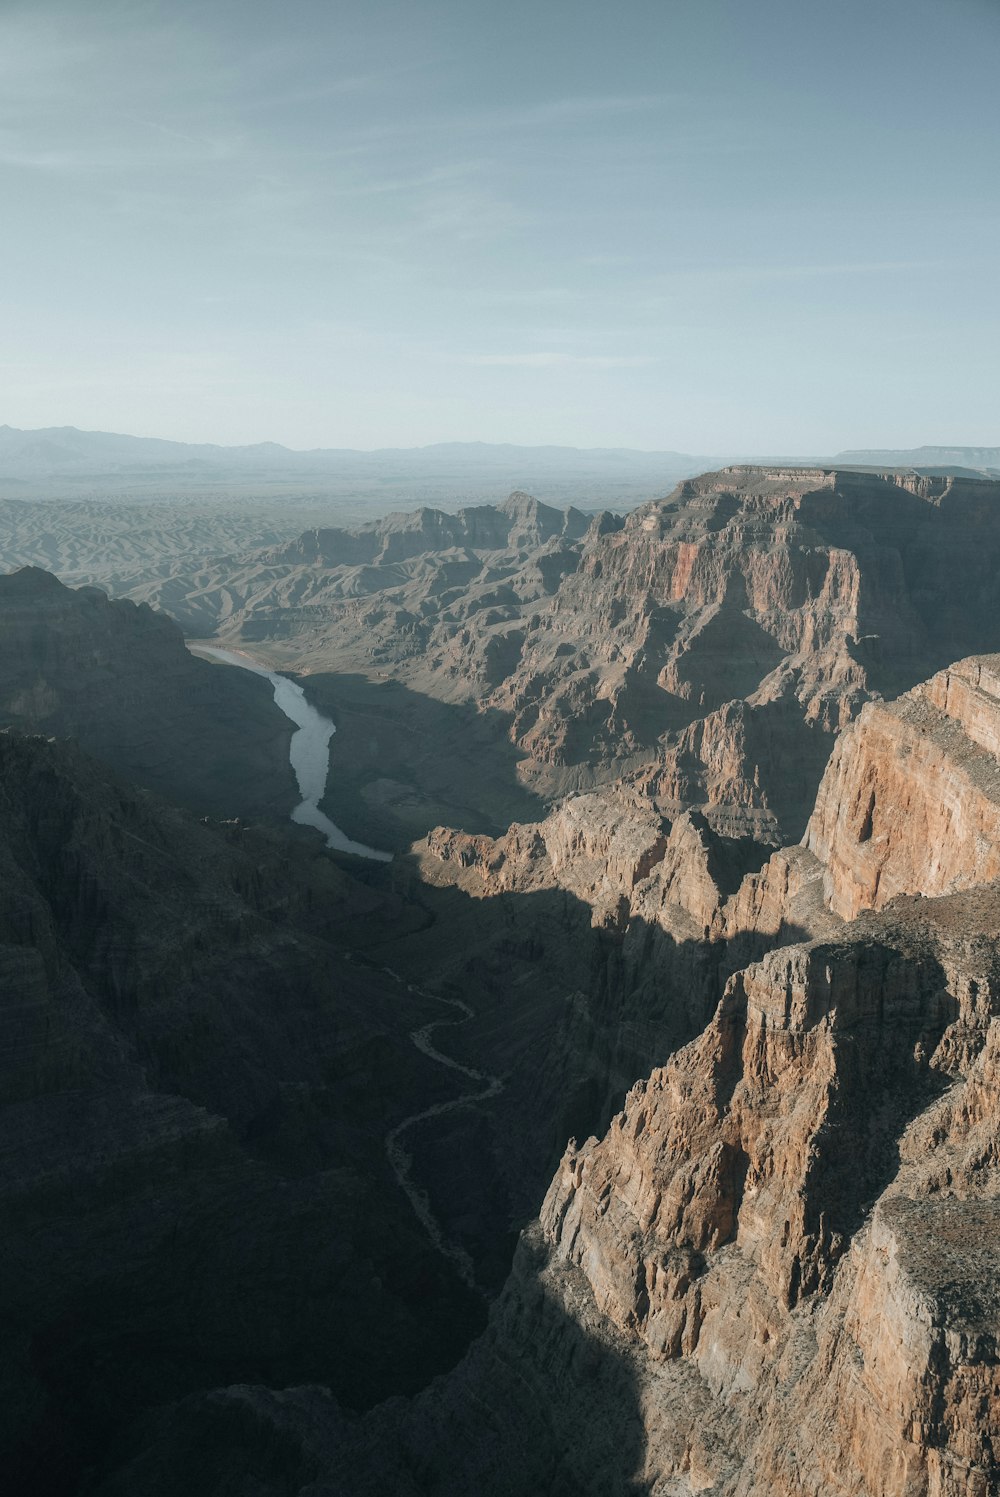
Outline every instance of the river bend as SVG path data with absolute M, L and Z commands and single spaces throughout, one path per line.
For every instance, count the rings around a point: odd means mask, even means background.
M 266 678 L 272 685 L 275 703 L 297 728 L 291 739 L 289 757 L 302 799 L 290 814 L 294 822 L 314 827 L 324 835 L 328 847 L 372 860 L 389 861 L 393 855 L 352 840 L 325 815 L 318 805 L 326 789 L 329 770 L 330 742 L 336 730 L 334 723 L 317 710 L 306 698 L 303 688 L 289 677 L 270 670 L 247 655 L 218 647 L 199 644 L 192 647 L 192 652 L 251 672 Z

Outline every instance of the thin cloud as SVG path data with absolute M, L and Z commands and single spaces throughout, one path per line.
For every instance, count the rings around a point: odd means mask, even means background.
M 730 282 L 787 280 L 858 275 L 878 275 L 928 269 L 941 269 L 946 262 L 937 259 L 915 259 L 911 260 L 870 260 L 748 266 L 744 265 L 695 267 L 675 272 L 676 277 L 717 282 Z
M 658 108 L 671 101 L 671 96 L 662 94 L 646 95 L 613 95 L 571 96 L 500 111 L 490 111 L 477 117 L 477 121 L 492 128 L 498 125 L 518 127 L 579 122 L 583 120 L 610 115 L 633 114 Z
M 537 368 L 572 367 L 610 368 L 643 367 L 659 361 L 654 355 L 580 355 L 551 351 L 505 354 L 476 354 L 464 356 L 462 362 L 481 367 L 514 367 Z

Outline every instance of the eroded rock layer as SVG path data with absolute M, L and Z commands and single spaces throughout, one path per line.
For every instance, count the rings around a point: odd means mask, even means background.
M 867 706 L 856 724 L 840 739 L 822 783 L 805 838 L 806 845 L 826 866 L 826 893 L 831 908 L 848 919 L 863 908 L 880 908 L 900 893 L 939 894 L 1000 878 L 1000 656 L 970 658 L 942 671 L 895 702 Z
M 625 776 L 669 811 L 700 806 L 727 835 L 800 836 L 835 735 L 872 696 L 897 694 L 952 659 L 1000 645 L 997 579 L 1000 554 L 1000 487 L 995 482 L 830 470 L 734 468 L 683 482 L 671 496 L 625 517 L 564 515 L 519 494 L 502 507 L 393 517 L 358 531 L 311 531 L 290 547 L 228 562 L 225 605 L 190 619 L 309 669 L 388 673 L 429 696 L 501 713 L 521 757 L 521 779 L 546 798 Z M 207 595 L 205 581 L 191 580 L 192 606 Z
M 238 826 L 223 837 L 118 788 L 59 746 L 8 739 L 3 763 L 5 1054 L 13 1212 L 11 1426 L 29 1431 L 16 1472 L 81 1472 L 102 1497 L 251 1491 L 265 1497 L 654 1494 L 658 1497 L 984 1497 L 1000 1488 L 1000 1264 L 994 1246 L 1000 1197 L 1000 656 L 938 659 L 942 639 L 957 658 L 996 629 L 996 485 L 949 480 L 735 469 L 695 481 L 624 522 L 555 517 L 523 496 L 504 509 L 311 537 L 273 557 L 273 602 L 300 587 L 304 611 L 282 623 L 247 596 L 240 624 L 281 652 L 308 637 L 344 660 L 363 647 L 443 696 L 471 696 L 509 725 L 551 807 L 494 835 L 437 824 L 392 871 L 394 891 L 358 887 L 316 852 L 306 873 Z M 506 1265 L 488 1241 L 537 1208 L 541 1173 L 563 1156 L 480 1339 L 435 1383 L 478 1310 L 425 1225 L 428 1211 L 490 1290 Z M 387 1129 L 420 1113 L 407 1147 L 426 1214 L 410 1211 L 388 1174 Z M 40 1320 L 44 1265 L 57 1259 L 69 1240 L 69 1272 Z M 50 1450 L 91 1421 L 102 1437 L 60 1466 Z M 463 1024 L 433 1034 L 427 978 Z M 127 1339 L 136 1329 L 158 1348 L 146 1387 Z M 775 848 L 776 828 L 809 823 L 803 844 Z M 379 953 L 362 977 L 343 949 L 351 943 Z M 95 1274 L 107 1243 L 123 1243 L 123 1266 Z M 481 1083 L 489 1105 L 462 1102 L 463 1077 Z M 385 686 L 377 733 L 393 731 Z

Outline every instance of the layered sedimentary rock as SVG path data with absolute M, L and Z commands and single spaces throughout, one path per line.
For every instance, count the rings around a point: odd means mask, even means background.
M 68 589 L 44 570 L 28 567 L 0 578 L 0 723 L 76 741 L 129 777 L 199 812 L 223 816 L 286 816 L 299 798 L 287 755 L 292 725 L 274 704 L 268 683 L 247 673 L 220 672 L 188 653 L 178 626 L 166 616 L 126 601 L 112 601 L 97 588 Z
M 806 845 L 826 866 L 826 893 L 831 908 L 848 919 L 864 908 L 880 908 L 900 893 L 920 893 L 930 896 L 1000 878 L 1000 656 L 963 660 L 892 703 L 867 706 L 856 724 L 841 737 L 823 780 L 805 838 Z
M 461 916 L 447 953 L 432 931 L 423 937 L 425 958 L 476 1005 L 480 1017 L 457 1038 L 478 1045 L 475 1053 L 502 1056 L 510 1079 L 492 1106 L 489 1141 L 480 1134 L 476 1154 L 488 1179 L 507 1181 L 514 1220 L 533 1214 L 567 1135 L 603 1129 L 639 1073 L 664 1061 L 709 1022 L 731 972 L 780 943 L 835 931 L 842 923 L 822 902 L 822 867 L 805 848 L 772 854 L 750 839 L 727 840 L 694 811 L 669 820 L 633 792 L 611 789 L 568 798 L 539 823 L 512 826 L 502 838 L 475 836 L 440 827 L 416 848 L 423 897 L 438 889 L 440 919 Z M 467 1140 L 457 1134 L 448 1140 L 455 1173 L 469 1154 Z M 460 1217 L 465 1209 L 460 1196 L 450 1208 Z M 429 1169 L 429 1179 L 441 1180 L 441 1169 Z
M 564 515 L 520 494 L 501 507 L 395 516 L 357 531 L 309 531 L 293 545 L 225 562 L 226 591 L 205 611 L 212 588 L 203 576 L 190 582 L 190 615 L 175 583 L 169 606 L 200 632 L 219 631 L 302 669 L 391 675 L 427 697 L 500 715 L 518 755 L 521 781 L 548 799 L 626 777 L 668 813 L 698 807 L 727 835 L 791 840 L 801 835 L 835 735 L 872 696 L 893 695 L 966 652 L 1000 647 L 997 577 L 1000 554 L 1000 487 L 996 482 L 831 470 L 734 468 L 684 481 L 670 497 L 644 506 L 626 517 Z
M 403 975 L 368 988 L 339 956 L 340 925 L 379 918 L 354 886 L 304 888 L 253 849 L 237 868 L 189 837 L 132 808 L 80 831 L 63 792 L 47 798 L 12 757 L 10 900 L 13 1054 L 11 1091 L 38 1089 L 46 1123 L 9 1118 L 17 1149 L 15 1283 L 28 1282 L 7 1402 L 32 1433 L 27 1460 L 97 1409 L 105 1433 L 123 1392 L 106 1372 L 83 1394 L 101 1324 L 129 1383 L 139 1363 L 123 1348 L 125 1318 L 166 1348 L 151 1389 L 124 1406 L 121 1437 L 90 1484 L 108 1497 L 240 1490 L 322 1497 L 655 1493 L 659 1497 L 983 1497 L 1000 1486 L 1000 1268 L 994 1250 L 1000 1155 L 1000 897 L 998 659 L 964 659 L 890 705 L 871 700 L 936 651 L 919 612 L 933 603 L 951 640 L 993 628 L 992 486 L 830 474 L 717 475 L 625 524 L 598 523 L 582 540 L 550 535 L 564 577 L 547 596 L 559 639 L 552 669 L 589 650 L 588 675 L 559 699 L 555 768 L 579 768 L 598 742 L 619 778 L 493 836 L 438 826 L 393 873 L 422 903 L 403 937 L 383 933 L 377 956 Z M 501 1083 L 488 1109 L 431 1107 L 408 1145 L 432 1210 L 482 1268 L 482 1223 L 499 1236 L 525 1209 L 548 1151 L 573 1136 L 484 1333 L 455 1370 L 414 1397 L 368 1408 L 383 1393 L 413 1390 L 456 1344 L 421 1338 L 442 1313 L 469 1315 L 455 1277 L 386 1179 L 381 1129 L 434 1098 L 455 1102 L 464 1065 Z M 399 658 L 439 640 L 426 680 L 482 692 L 483 638 L 492 638 L 495 708 L 546 629 L 522 611 L 518 642 L 497 603 L 454 583 L 463 629 L 446 637 L 435 605 L 415 614 Z M 51 1226 L 65 1200 L 46 1183 L 63 1169 L 78 1205 L 81 1262 L 120 1229 L 130 1242 L 123 1309 L 80 1268 L 42 1325 L 31 1261 L 57 1257 Z M 175 1284 L 144 1182 L 168 1199 L 160 1158 L 191 1230 L 179 1257 L 196 1309 L 177 1329 Z M 386 552 L 350 565 L 435 587 L 423 522 L 375 537 Z M 820 747 L 843 725 L 802 845 L 773 849 L 776 808 L 801 805 L 821 757 L 796 759 L 807 732 Z M 84 991 L 67 1045 L 34 988 L 50 929 L 60 966 Z M 169 909 L 163 932 L 147 951 L 140 938 L 164 873 L 149 847 L 206 872 Z M 126 1221 L 107 1222 L 89 1161 L 117 1155 L 142 1163 L 125 1181 Z M 478 1012 L 433 1038 L 421 986 L 431 970 L 444 998 Z M 408 1064 L 433 1066 L 439 1092 L 403 1060 L 392 1011 L 405 991 L 418 1010 Z M 649 751 L 626 706 L 679 713 Z M 529 541 L 511 563 L 514 591 L 546 586 Z M 253 1289 L 244 1321 L 222 1281 L 221 1258 Z M 521 740 L 544 720 L 552 678 L 538 671 L 539 715 L 521 719 Z M 79 1082 L 96 1123 L 59 1110 Z M 141 1098 L 141 1127 L 117 1120 L 121 1095 Z M 397 1337 L 410 1378 L 385 1378 Z M 80 1420 L 61 1410 L 64 1388 L 86 1403 Z M 67 885 L 57 877 L 55 847 L 70 848 Z M 369 1379 L 349 1409 L 354 1362 Z M 878 623 L 886 653 L 860 634 Z M 499 1252 L 481 1282 L 498 1282 Z M 431 1310 L 415 1308 L 429 1278 Z
M 604 1139 L 571 1145 L 484 1335 L 457 1370 L 408 1404 L 392 1403 L 357 1421 L 316 1390 L 231 1389 L 167 1413 L 109 1492 L 164 1494 L 175 1489 L 194 1443 L 209 1436 L 237 1470 L 248 1433 L 258 1450 L 284 1439 L 283 1488 L 323 1497 L 369 1494 L 554 1493 L 838 1497 L 987 1497 L 999 1481 L 1000 1387 L 997 1383 L 1000 1266 L 995 1251 L 999 1133 L 995 1094 L 1000 1027 L 997 951 L 981 932 L 1000 918 L 996 889 L 909 903 L 846 927 L 841 938 L 777 951 L 736 978 L 706 1033 L 635 1089 Z
M 660 1364 L 682 1358 L 717 1404 L 716 1428 L 732 1435 L 713 1459 L 692 1427 L 674 1474 L 698 1488 L 747 1493 L 988 1492 L 1000 1477 L 994 1445 L 1000 1426 L 1000 1390 L 995 1378 L 998 1267 L 988 1246 L 995 1225 L 997 1109 L 988 1098 L 997 1055 L 997 951 L 982 929 L 996 930 L 1000 906 L 991 894 L 906 906 L 846 929 L 838 942 L 780 950 L 736 978 L 706 1034 L 635 1090 L 604 1140 L 570 1148 L 541 1214 L 551 1251 L 580 1270 L 604 1315 L 645 1350 L 643 1361 L 655 1382 Z M 645 1467 L 636 1476 L 668 1476 L 664 1453 L 694 1409 L 672 1407 L 649 1405 Z
M 634 1090 L 604 1139 L 570 1147 L 540 1217 L 548 1250 L 584 1279 L 587 1294 L 638 1354 L 648 1388 L 642 1404 L 647 1447 L 630 1476 L 681 1491 L 710 1490 L 759 1497 L 772 1493 L 987 1493 L 999 1483 L 1000 1389 L 995 1370 L 1000 1328 L 1000 1265 L 990 1245 L 995 1234 L 1000 1124 L 993 1083 L 1000 1046 L 1000 896 L 997 891 L 997 660 L 963 660 L 891 706 L 872 705 L 843 737 L 822 785 L 807 842 L 792 862 L 824 856 L 828 902 L 843 915 L 874 908 L 830 939 L 779 949 L 734 976 L 706 1033 Z M 776 855 L 761 873 L 745 880 L 736 902 L 762 913 L 756 892 L 775 880 L 788 855 Z M 714 1436 L 696 1428 L 707 1411 L 683 1395 L 676 1364 L 697 1375 Z M 901 899 L 919 888 L 966 890 L 939 899 Z M 879 877 L 858 871 L 876 837 Z

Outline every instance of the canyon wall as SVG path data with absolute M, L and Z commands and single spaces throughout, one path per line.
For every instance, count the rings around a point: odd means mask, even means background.
M 112 601 L 97 588 L 67 589 L 50 573 L 31 567 L 0 577 L 0 724 L 72 739 L 127 776 L 201 814 L 286 817 L 300 798 L 287 755 L 292 726 L 274 703 L 269 683 L 243 672 L 221 672 L 187 652 L 180 629 L 167 616 L 123 600 Z
M 801 837 L 835 736 L 873 697 L 893 696 L 965 653 L 1000 648 L 1000 512 L 997 482 L 823 469 L 734 467 L 685 481 L 670 495 L 621 517 L 556 511 L 524 495 L 450 515 L 427 509 L 358 529 L 310 531 L 290 545 L 228 559 L 149 596 L 201 633 L 218 632 L 292 668 L 396 680 L 436 703 L 469 704 L 504 723 L 522 784 L 546 801 L 625 778 L 668 814 L 697 807 L 727 836 L 757 835 L 775 844 Z
M 388 669 L 509 727 L 548 806 L 495 835 L 436 824 L 389 873 L 362 887 L 317 855 L 305 872 L 239 826 L 220 836 L 119 787 L 59 745 L 4 739 L 5 967 L 11 1002 L 15 1352 L 7 1404 L 30 1435 L 19 1472 L 94 1420 L 93 1489 L 108 1497 L 257 1490 L 263 1497 L 458 1497 L 463 1494 L 654 1497 L 985 1497 L 1000 1487 L 1000 1266 L 995 1249 L 1000 1153 L 1000 656 L 966 654 L 996 629 L 996 485 L 826 472 L 735 470 L 702 478 L 621 523 L 553 521 L 521 497 L 502 517 L 465 512 L 460 533 L 429 516 L 349 537 L 322 531 L 269 560 L 271 604 L 246 603 L 238 626 L 281 651 Z M 492 1291 L 504 1275 L 503 1233 L 534 1206 L 544 1160 L 562 1156 L 483 1333 L 448 1372 L 483 1315 L 387 1176 L 384 1130 L 431 1099 L 427 1127 L 412 1134 L 413 1167 L 426 1200 Z M 71 1221 L 70 1272 L 49 1314 L 31 1264 L 52 1260 Z M 128 1354 L 126 1323 L 166 1348 L 149 1390 L 128 1391 L 142 1360 Z M 498 1077 L 489 1105 L 454 1111 L 464 1067 Z M 101 1243 L 123 1241 L 126 1292 L 115 1308 L 119 1269 L 93 1281 Z M 434 993 L 476 1012 L 433 1039 Z M 300 583 L 313 590 L 297 619 L 266 612 Z M 124 1206 L 109 1220 L 102 1160 L 114 1157 Z M 104 1333 L 112 1351 L 90 1390 L 84 1374 Z M 180 1263 L 157 1203 L 182 1222 Z M 774 846 L 786 828 L 806 829 L 801 845 Z M 82 1145 L 63 1157 L 67 1126 Z
M 901 892 L 931 896 L 1000 878 L 1000 656 L 972 657 L 941 672 L 891 704 L 873 704 L 864 709 L 857 723 L 840 738 L 821 786 L 804 843 L 826 866 L 826 895 L 831 908 L 847 919 L 863 908 L 881 908 Z
M 359 885 L 316 849 L 291 843 L 284 834 L 206 826 L 117 778 L 73 747 L 0 731 L 0 1101 L 3 1240 L 0 1445 L 6 1491 L 74 1493 L 119 1431 L 156 1404 L 244 1377 L 275 1384 L 321 1380 L 348 1406 L 367 1406 L 393 1392 L 414 1392 L 458 1356 L 482 1321 L 482 1304 L 436 1251 L 397 1185 L 385 1153 L 385 1132 L 407 1112 L 455 1095 L 452 1079 L 412 1044 L 408 1032 L 441 1016 L 438 1002 L 406 990 L 363 951 L 387 926 L 398 933 L 414 923 L 402 901 Z
M 230 1389 L 209 1424 L 224 1446 L 238 1413 L 257 1433 L 282 1430 L 290 1469 L 312 1497 L 353 1494 L 564 1493 L 746 1497 L 985 1497 L 1000 1486 L 1000 1263 L 995 1248 L 1000 1174 L 1000 883 L 991 874 L 998 841 L 986 776 L 998 725 L 995 658 L 964 660 L 894 705 L 873 704 L 843 736 L 818 798 L 808 847 L 787 849 L 732 880 L 709 922 L 708 941 L 772 940 L 772 948 L 732 973 L 704 1029 L 631 1090 L 603 1137 L 571 1140 L 485 1332 L 457 1369 L 413 1399 L 353 1419 L 304 1388 L 280 1396 Z M 583 796 L 539 824 L 491 841 L 436 834 L 423 856 L 484 892 L 494 879 L 557 887 L 578 876 L 597 929 L 611 917 L 630 926 L 657 883 L 668 892 L 681 865 L 705 869 L 719 835 L 687 815 L 667 828 L 648 810 Z M 882 881 L 862 883 L 851 860 L 857 845 L 857 779 L 870 775 L 877 792 L 909 808 L 885 843 Z M 210 1416 L 197 1399 L 170 1412 L 127 1472 L 144 1494 L 166 1494 L 177 1470 L 170 1446 Z M 919 806 L 933 807 L 936 784 L 954 785 L 956 842 L 929 842 Z M 676 906 L 690 917 L 707 913 L 706 883 L 695 875 Z M 826 927 L 802 940 L 782 925 L 791 907 Z M 848 812 L 821 844 L 813 831 L 849 788 Z M 927 877 L 948 887 L 927 897 L 897 887 Z M 834 909 L 847 891 L 858 911 L 847 923 Z

